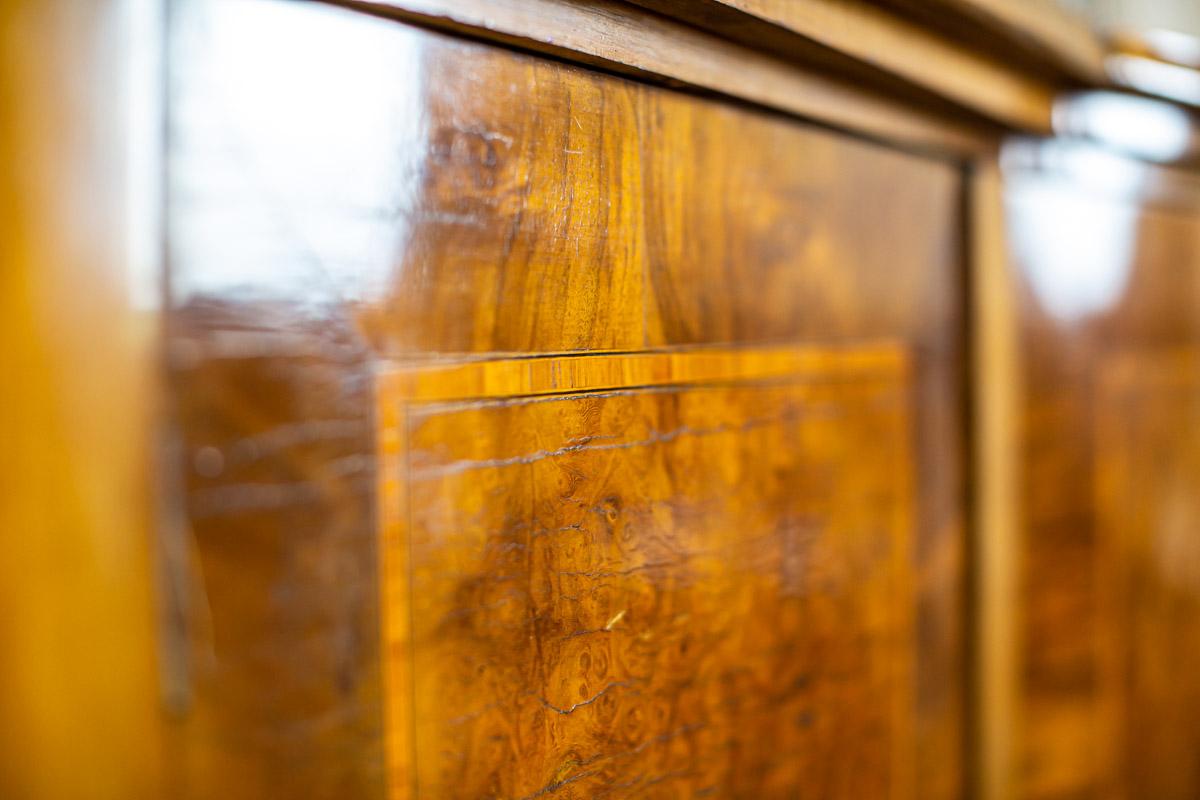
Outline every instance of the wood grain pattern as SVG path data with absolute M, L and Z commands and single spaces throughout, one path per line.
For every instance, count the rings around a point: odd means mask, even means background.
M 545 352 L 727 342 L 771 342 L 804 335 L 828 339 L 889 336 L 900 329 L 935 346 L 933 333 L 958 313 L 942 279 L 957 280 L 925 267 L 954 257 L 958 231 L 940 224 L 957 212 L 959 173 L 948 163 L 912 157 L 771 117 L 489 49 L 434 39 L 420 45 L 431 90 L 424 100 L 431 121 L 427 140 L 412 143 L 426 152 L 421 183 L 406 204 L 406 248 L 383 303 L 361 314 L 375 349 L 396 357 L 425 352 Z M 857 235 L 867 217 L 878 236 Z
M 765 113 L 323 5 L 256 0 L 180 0 L 173 16 L 170 181 L 170 370 L 186 523 L 176 534 L 184 599 L 177 623 L 189 696 L 173 737 L 176 796 L 383 796 L 404 754 L 419 746 L 418 788 L 448 785 L 440 731 L 465 706 L 424 690 L 411 701 L 384 685 L 380 663 L 396 664 L 382 642 L 416 639 L 422 648 L 411 683 L 472 693 L 459 672 L 437 669 L 436 607 L 405 624 L 404 609 L 449 591 L 435 569 L 421 573 L 429 591 L 394 594 L 395 568 L 377 552 L 379 530 L 408 515 L 379 491 L 395 480 L 389 447 L 442 458 L 439 442 L 489 460 L 530 456 L 562 439 L 554 408 L 579 436 L 670 432 L 674 405 L 687 406 L 691 428 L 743 425 L 755 407 L 767 415 L 828 397 L 849 406 L 850 422 L 805 421 L 702 437 L 711 454 L 642 495 L 632 472 L 605 473 L 604 450 L 579 453 L 578 486 L 619 489 L 631 508 L 664 507 L 673 486 L 700 502 L 711 484 L 720 531 L 696 515 L 665 521 L 641 547 L 734 535 L 738 510 L 758 515 L 766 562 L 793 550 L 763 520 L 790 507 L 781 487 L 800 480 L 799 514 L 856 484 L 816 480 L 821 471 L 853 474 L 907 513 L 908 564 L 883 572 L 908 583 L 892 609 L 858 545 L 845 531 L 892 525 L 855 503 L 837 504 L 836 533 L 819 545 L 846 581 L 842 596 L 860 636 L 834 648 L 834 665 L 884 664 L 859 686 L 829 675 L 785 695 L 795 705 L 844 697 L 848 707 L 797 728 L 779 721 L 787 746 L 853 753 L 861 772 L 826 770 L 824 760 L 769 765 L 769 749 L 721 750 L 736 730 L 685 733 L 639 752 L 649 794 L 718 783 L 771 794 L 798 785 L 932 798 L 958 797 L 963 786 L 963 566 L 961 172 L 954 162 L 888 147 Z M 543 752 L 524 773 L 481 732 L 464 791 L 539 792 L 571 761 L 546 734 L 546 719 L 565 724 L 621 711 L 623 740 L 573 730 L 569 738 L 611 756 L 671 731 L 615 689 L 568 715 L 531 705 L 541 721 L 514 723 L 524 753 Z M 886 402 L 872 428 L 873 389 L 770 388 L 769 376 L 831 372 L 827 363 L 769 354 L 837 351 L 856 370 L 854 352 L 883 342 L 906 351 L 902 420 Z M 374 436 L 396 405 L 377 405 L 372 386 L 384 372 L 445 413 L 393 440 Z M 755 562 L 725 569 L 703 559 L 736 609 L 787 599 L 756 584 Z M 789 654 L 818 647 L 792 615 L 784 639 L 757 621 L 754 634 L 779 650 L 762 661 L 795 678 Z M 610 452 L 631 464 L 695 461 L 689 436 Z M 856 465 L 843 445 L 893 445 L 902 435 L 910 461 L 898 475 L 876 463 Z M 456 497 L 480 497 L 464 471 L 453 486 L 427 482 L 411 513 L 432 514 Z M 710 617 L 705 642 L 724 664 L 745 644 L 725 617 Z M 721 693 L 684 687 L 683 664 L 668 653 L 657 696 Z M 788 453 L 764 456 L 773 434 L 813 438 L 813 463 Z M 678 640 L 683 625 L 643 604 L 626 615 Z M 739 506 L 720 464 L 726 461 L 762 481 Z M 495 473 L 519 487 L 563 461 L 546 459 Z M 671 776 L 698 746 L 724 754 L 696 776 Z M 543 684 L 541 696 L 561 711 L 582 700 L 577 686 Z M 779 718 L 745 707 L 745 725 L 769 739 Z M 836 635 L 820 594 L 793 602 Z M 466 613 L 447 622 L 446 647 L 463 648 L 469 619 Z M 736 382 L 726 387 L 677 391 L 681 368 L 694 380 Z M 503 401 L 549 390 L 576 393 L 574 400 Z M 610 609 L 596 605 L 555 623 L 595 621 Z M 441 558 L 436 539 L 412 539 L 422 559 Z M 583 797 L 601 778 L 589 775 L 561 788 Z M 652 596 L 632 591 L 641 569 L 609 603 Z M 512 633 L 499 624 L 485 646 L 502 650 Z M 551 503 L 537 512 L 547 525 L 570 508 Z M 730 679 L 757 692 L 767 679 L 758 673 Z M 659 383 L 622 400 L 594 396 Z M 676 597 L 712 611 L 701 591 Z M 260 32 L 271 33 L 272 59 L 260 55 Z M 485 520 L 463 516 L 446 536 Z M 488 408 L 445 408 L 446 402 L 484 403 Z M 888 663 L 910 670 L 901 682 Z
M 579 394 L 415 405 L 392 374 L 381 377 L 380 402 L 394 427 L 380 430 L 381 440 L 405 442 L 395 473 L 385 470 L 382 500 L 397 527 L 386 532 L 387 604 L 385 615 L 400 614 L 412 637 L 389 643 L 390 691 L 413 703 L 413 796 L 612 797 L 696 795 L 782 797 L 809 790 L 825 796 L 911 797 L 916 705 L 912 679 L 915 650 L 910 530 L 913 522 L 907 368 L 901 351 L 882 349 L 846 352 L 732 352 L 583 357 L 621 372 L 630 360 L 654 359 L 663 371 L 661 389 L 617 382 Z M 562 357 L 546 365 L 555 376 L 542 390 L 571 390 L 560 377 L 578 357 Z M 735 368 L 726 375 L 712 369 L 713 357 Z M 875 454 L 868 462 L 854 458 L 865 447 Z M 402 781 L 393 796 L 410 796 Z

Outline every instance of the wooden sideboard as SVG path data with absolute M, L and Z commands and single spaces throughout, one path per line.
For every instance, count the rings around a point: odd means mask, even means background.
M 0 785 L 17 797 L 734 798 L 1190 798 L 1197 791 L 1194 650 L 1196 405 L 1197 197 L 1190 172 L 1052 136 L 1064 94 L 1109 87 L 1102 43 L 1074 21 L 1035 4 L 713 0 L 350 1 L 169 0 L 147 27 L 135 2 L 1 4 L 12 40 L 0 102 L 17 120 L 5 156 L 28 158 L 14 194 L 8 324 L 23 348 L 7 373 L 42 376 L 19 384 L 2 429 L 20 433 L 5 510 L 40 546 L 0 569 L 31 626 L 0 627 L 0 679 L 32 700 L 4 708 L 1 732 L 32 754 L 1 762 Z M 82 64 L 123 87 L 122 48 L 133 31 L 163 33 L 159 93 L 128 130 L 108 131 Z M 147 303 L 124 251 L 98 248 L 133 220 L 160 250 Z M 159 154 L 152 170 L 78 184 L 65 180 L 129 150 Z M 98 729 L 70 745 L 61 729 L 69 708 Z M 54 771 L 58 753 L 102 775 L 92 783 Z M 80 501 L 56 517 L 39 513 L 55 490 Z M 25 77 L 45 57 L 66 69 L 35 84 Z M 40 135 L 74 119 L 87 143 Z M 125 205 L 139 184 L 156 210 Z M 77 249 L 58 249 L 57 230 L 81 235 Z M 126 212 L 99 220 L 72 203 Z M 112 271 L 86 267 L 89 247 Z

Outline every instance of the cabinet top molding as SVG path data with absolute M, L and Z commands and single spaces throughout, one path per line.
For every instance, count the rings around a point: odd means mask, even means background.
M 1052 131 L 1053 100 L 1062 91 L 1106 85 L 1103 41 L 1082 21 L 1040 0 L 628 0 L 325 0 L 335 4 L 537 52 L 636 77 L 721 94 L 893 142 L 967 156 L 988 149 L 1003 130 L 1045 135 Z

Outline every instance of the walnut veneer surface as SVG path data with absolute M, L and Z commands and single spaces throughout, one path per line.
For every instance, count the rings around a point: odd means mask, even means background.
M 953 163 L 888 148 L 770 114 L 336 9 L 269 1 L 187 0 L 173 12 L 169 179 L 170 364 L 185 510 L 169 540 L 174 682 L 183 689 L 168 764 L 179 795 L 500 797 L 697 796 L 957 797 L 963 789 L 964 706 L 961 171 Z

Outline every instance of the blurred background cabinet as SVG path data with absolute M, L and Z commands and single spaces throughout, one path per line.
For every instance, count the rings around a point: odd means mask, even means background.
M 1023 797 L 1193 797 L 1200 789 L 1200 762 L 1192 658 L 1197 649 L 1195 618 L 1198 523 L 1196 500 L 1197 325 L 1200 291 L 1194 267 L 1200 235 L 1196 176 L 1122 158 L 1078 144 L 1024 143 L 1009 150 L 1007 209 L 1014 267 L 1017 339 L 1021 362 L 1018 448 L 1020 514 L 1017 558 L 1021 566 L 1012 606 L 1019 619 L 1019 766 Z

